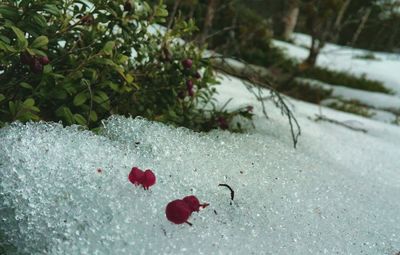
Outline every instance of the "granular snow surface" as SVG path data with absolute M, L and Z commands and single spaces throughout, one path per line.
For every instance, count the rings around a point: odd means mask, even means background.
M 311 119 L 320 109 L 310 104 L 291 100 L 303 132 L 297 150 L 293 149 L 287 122 L 271 103 L 265 104 L 271 119 L 266 120 L 262 117 L 261 108 L 239 79 L 223 76 L 217 99 L 222 105 L 226 99 L 234 98 L 229 107 L 250 104 L 255 106 L 255 129 L 247 134 L 232 134 L 226 131 L 214 131 L 210 133 L 196 133 L 183 128 L 176 128 L 138 118 L 134 119 L 115 116 L 106 121 L 101 136 L 75 127 L 63 127 L 59 124 L 43 123 L 14 124 L 0 130 L 0 245 L 10 254 L 386 254 L 393 255 L 400 251 L 400 128 L 360 117 L 323 108 L 325 116 L 366 128 L 368 133 L 357 132 L 328 122 L 316 122 Z M 194 226 L 172 224 L 165 218 L 165 208 L 168 202 L 191 194 L 196 195 L 201 202 L 207 202 L 211 205 L 198 213 L 193 213 L 189 220 Z M 127 178 L 132 166 L 153 169 L 158 182 L 147 191 L 132 185 Z M 228 189 L 218 184 L 228 184 L 236 192 L 232 203 Z

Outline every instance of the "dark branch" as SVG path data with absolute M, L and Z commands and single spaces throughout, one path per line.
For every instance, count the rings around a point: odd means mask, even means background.
M 233 59 L 239 62 L 245 66 L 239 70 L 228 63 L 223 56 L 211 56 L 210 59 L 217 59 L 216 63 L 213 63 L 213 67 L 223 73 L 228 74 L 234 76 L 243 80 L 245 84 L 248 89 L 256 98 L 261 104 L 264 116 L 268 119 L 268 116 L 265 108 L 263 92 L 260 88 L 265 88 L 269 90 L 271 96 L 267 98 L 271 99 L 275 105 L 277 107 L 281 110 L 281 114 L 287 117 L 290 126 L 290 130 L 294 148 L 296 148 L 298 141 L 298 139 L 301 134 L 301 128 L 296 118 L 287 103 L 283 96 L 277 91 L 269 80 L 266 76 L 262 74 L 262 71 L 254 69 L 254 68 L 244 61 L 239 59 Z M 258 88 L 257 92 L 253 91 L 254 86 Z
M 315 121 L 324 121 L 335 124 L 348 128 L 352 130 L 360 132 L 366 133 L 369 132 L 365 129 L 354 127 L 345 123 L 332 119 L 329 118 L 323 115 L 316 115 Z
M 217 186 L 221 186 L 226 187 L 230 190 L 231 195 L 231 199 L 233 202 L 234 198 L 234 191 L 229 185 L 225 184 L 220 184 Z

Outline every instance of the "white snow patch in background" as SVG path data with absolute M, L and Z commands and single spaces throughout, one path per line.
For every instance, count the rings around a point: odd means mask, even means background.
M 222 86 L 218 86 L 218 101 L 222 104 L 231 97 L 235 99 L 228 107 L 251 104 L 255 105 L 256 129 L 250 134 L 232 134 L 228 132 L 195 133 L 183 128 L 174 128 L 140 119 L 114 117 L 106 122 L 103 137 L 74 127 L 64 128 L 57 124 L 40 123 L 23 125 L 15 124 L 0 130 L 0 229 L 21 254 L 247 254 L 394 254 L 400 250 L 400 150 L 400 128 L 324 108 L 323 114 L 341 121 L 352 122 L 368 130 L 367 134 L 356 132 L 337 125 L 309 120 L 320 110 L 315 105 L 291 100 L 303 131 L 298 150 L 293 150 L 287 122 L 270 102 L 266 106 L 271 120 L 263 119 L 260 107 L 239 79 L 221 75 Z M 203 202 L 210 202 L 210 206 L 189 218 L 194 227 L 173 224 L 167 221 L 164 212 L 167 203 L 193 193 Z M 148 191 L 131 185 L 127 178 L 131 166 L 154 169 L 158 182 Z M 228 183 L 235 191 L 234 203 L 230 205 L 229 191 L 223 187 L 218 187 L 218 183 Z M 103 169 L 102 173 L 96 172 L 97 167 Z
M 392 95 L 376 92 L 367 91 L 356 89 L 346 87 L 337 85 L 333 85 L 312 79 L 298 78 L 298 82 L 303 82 L 309 85 L 314 87 L 318 87 L 327 90 L 332 90 L 332 96 L 341 98 L 345 100 L 356 100 L 366 105 L 371 106 L 375 108 L 382 109 L 387 109 L 400 110 L 400 97 Z
M 383 82 L 386 87 L 394 91 L 398 96 L 400 93 L 400 54 L 377 52 L 363 50 L 327 43 L 325 47 L 322 50 L 317 60 L 317 65 L 323 67 L 333 70 L 349 72 L 358 75 L 365 75 L 367 78 Z M 293 38 L 294 42 L 296 45 L 276 40 L 272 40 L 275 45 L 286 50 L 289 56 L 293 57 L 300 61 L 306 59 L 308 55 L 308 48 L 311 43 L 311 39 L 308 35 L 296 33 Z M 364 59 L 356 58 L 366 54 L 373 54 L 378 60 Z

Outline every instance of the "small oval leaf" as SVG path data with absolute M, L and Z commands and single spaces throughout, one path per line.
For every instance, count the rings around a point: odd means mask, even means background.
M 73 102 L 73 103 L 75 106 L 79 106 L 85 103 L 87 99 L 88 99 L 86 94 L 83 92 L 82 92 L 78 94 L 74 97 Z

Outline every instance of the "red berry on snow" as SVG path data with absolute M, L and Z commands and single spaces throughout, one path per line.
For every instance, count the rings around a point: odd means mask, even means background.
M 168 220 L 176 224 L 180 224 L 185 223 L 192 225 L 191 223 L 187 221 L 190 216 L 194 211 L 198 212 L 200 208 L 201 207 L 205 208 L 209 205 L 208 203 L 200 204 L 199 200 L 194 196 L 192 194 L 191 196 L 187 196 L 181 200 L 175 200 L 169 203 L 166 208 L 166 216 Z
M 183 197 L 183 201 L 190 207 L 192 211 L 194 211 L 198 212 L 200 207 L 200 203 L 196 196 L 190 195 L 192 196 L 188 196 L 184 198 Z
M 137 167 L 133 167 L 128 177 L 129 181 L 133 184 L 137 185 L 141 184 L 141 182 L 144 176 L 144 172 Z
M 188 204 L 182 200 L 175 200 L 167 204 L 166 211 L 166 216 L 168 220 L 176 224 L 188 223 L 189 224 L 187 221 L 190 216 L 192 212 L 192 211 Z
M 191 196 L 187 196 L 183 198 L 183 200 L 191 209 L 193 211 L 199 212 L 200 208 L 201 207 L 205 208 L 206 207 L 210 204 L 207 203 L 201 204 L 200 203 L 196 196 L 192 195 Z
M 149 169 L 147 169 L 144 173 L 144 174 L 141 180 L 141 184 L 143 185 L 144 189 L 150 189 L 148 188 L 156 183 L 156 178 L 153 172 Z
M 193 63 L 193 62 L 192 60 L 188 58 L 188 59 L 183 60 L 182 63 L 183 67 L 186 69 L 190 69 L 192 67 Z

